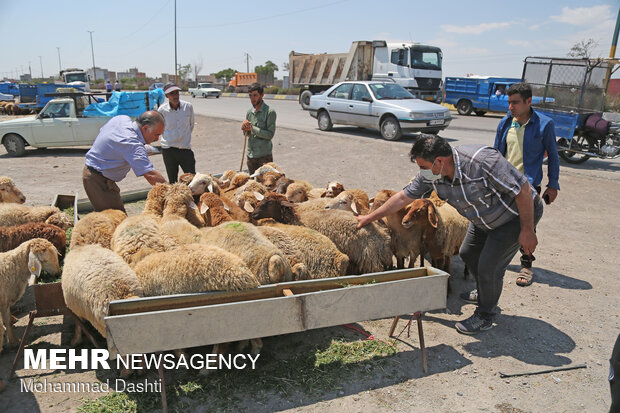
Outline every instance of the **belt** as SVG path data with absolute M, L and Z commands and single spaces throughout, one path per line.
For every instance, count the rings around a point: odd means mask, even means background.
M 92 173 L 103 176 L 103 174 L 99 171 L 93 167 L 86 165 L 86 168 Z

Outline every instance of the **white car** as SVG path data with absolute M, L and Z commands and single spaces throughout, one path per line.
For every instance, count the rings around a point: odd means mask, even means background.
M 71 98 L 57 98 L 50 101 L 38 115 L 0 122 L 0 141 L 4 146 L 10 156 L 23 156 L 26 152 L 25 147 L 29 146 L 37 148 L 55 147 L 88 146 L 92 145 L 101 128 L 110 118 L 104 117 L 84 117 L 78 116 L 86 103 L 76 110 L 75 101 Z
M 191 97 L 201 96 L 205 98 L 212 96 L 219 98 L 221 94 L 221 90 L 213 87 L 212 83 L 199 83 L 197 88 L 189 88 L 188 91 Z
M 334 124 L 351 125 L 379 130 L 385 140 L 398 140 L 404 131 L 436 134 L 448 127 L 452 119 L 449 109 L 434 103 L 418 99 L 397 83 L 369 81 L 346 81 L 337 84 L 321 94 L 311 96 L 308 109 L 311 116 L 318 119 L 319 129 L 326 131 L 331 130 Z

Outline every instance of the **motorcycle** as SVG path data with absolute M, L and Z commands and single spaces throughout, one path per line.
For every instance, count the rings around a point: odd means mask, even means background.
M 591 158 L 608 159 L 612 159 L 620 157 L 620 122 L 609 122 L 603 134 L 586 126 L 575 131 L 575 135 L 572 139 L 560 138 L 557 142 L 559 156 L 568 163 L 575 164 L 580 164 Z

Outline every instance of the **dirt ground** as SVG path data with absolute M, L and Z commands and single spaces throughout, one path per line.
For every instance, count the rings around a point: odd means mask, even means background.
M 620 222 L 618 218 L 619 179 L 584 174 L 582 169 L 561 163 L 561 190 L 558 201 L 546 209 L 538 228 L 539 241 L 534 268 L 535 284 L 524 289 L 515 285 L 518 261 L 515 257 L 506 275 L 495 328 L 475 336 L 463 336 L 454 329 L 454 323 L 471 315 L 475 306 L 461 302 L 457 293 L 473 288 L 474 281 L 462 277 L 463 265 L 459 258 L 454 257 L 448 310 L 426 313 L 423 318 L 429 372 L 423 373 L 415 322 L 409 338 L 404 331 L 396 354 L 348 366 L 330 387 L 311 392 L 303 386 L 288 389 L 266 388 L 258 394 L 247 394 L 241 386 L 231 394 L 229 404 L 213 405 L 210 400 L 181 397 L 171 406 L 172 410 L 197 412 L 217 410 L 246 411 L 417 411 L 464 412 L 475 411 L 502 412 L 606 412 L 609 408 L 608 362 L 615 339 L 620 332 L 620 314 L 618 310 Z M 400 142 L 385 142 L 374 135 L 309 133 L 280 128 L 274 141 L 274 160 L 288 175 L 320 186 L 337 179 L 346 187 L 361 187 L 371 195 L 384 188 L 401 189 L 419 169 L 407 159 L 411 138 Z M 75 193 L 84 196 L 80 178 L 86 149 L 30 150 L 24 158 L 10 158 L 0 148 L 0 175 L 11 175 L 27 197 L 27 204 L 49 204 L 56 193 Z M 198 117 L 193 139 L 198 171 L 214 173 L 239 167 L 242 142 L 238 122 Z M 6 390 L 0 396 L 1 412 L 73 412 L 87 399 L 100 398 L 102 394 L 50 393 L 21 393 L 18 380 L 6 381 L 16 350 L 7 348 L 0 356 L 0 376 L 5 378 Z M 309 346 L 323 346 L 336 336 L 352 341 L 366 338 L 361 334 L 336 327 L 266 339 L 264 352 L 284 363 Z M 70 326 L 59 317 L 38 320 L 31 332 L 31 348 L 55 348 L 68 345 Z M 86 371 L 17 371 L 17 377 L 53 381 L 90 381 L 112 377 L 109 373 Z M 585 363 L 587 368 L 503 379 L 499 373 L 530 372 Z M 359 323 L 368 332 L 386 341 L 391 319 Z M 120 184 L 122 191 L 147 187 L 145 180 L 131 176 Z M 23 334 L 27 316 L 21 313 L 16 333 Z M 154 157 L 155 168 L 164 172 L 162 158 Z M 613 171 L 618 166 L 599 163 L 596 168 Z M 397 333 L 405 327 L 405 321 L 400 322 Z M 152 410 L 142 405 L 142 411 Z

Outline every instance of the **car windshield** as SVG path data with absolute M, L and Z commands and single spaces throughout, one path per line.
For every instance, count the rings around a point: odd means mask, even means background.
M 440 70 L 441 68 L 441 52 L 438 48 L 427 47 L 413 46 L 411 53 L 411 63 L 412 67 L 417 69 Z
M 88 81 L 87 77 L 85 73 L 76 73 L 74 74 L 69 74 L 65 75 L 67 84 L 68 83 L 75 82 L 75 81 L 86 82 Z
M 369 85 L 371 90 L 375 96 L 376 100 L 401 99 L 414 99 L 414 96 L 401 86 L 397 84 L 393 83 L 374 83 Z

